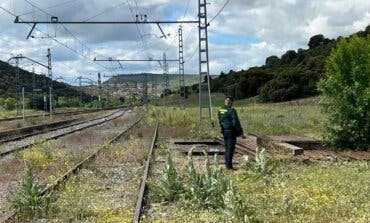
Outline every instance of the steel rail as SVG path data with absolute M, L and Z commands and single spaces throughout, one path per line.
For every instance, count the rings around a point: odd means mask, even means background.
M 13 129 L 2 131 L 0 133 L 0 144 L 6 143 L 7 142 L 19 140 L 27 137 L 43 133 L 54 130 L 61 127 L 65 127 L 70 123 L 78 121 L 80 119 L 68 119 L 70 120 L 65 120 L 48 123 L 36 125 L 34 125 L 26 127 Z
M 112 118 L 110 119 L 106 119 L 112 116 L 121 110 L 109 114 L 102 117 L 98 117 L 93 119 L 80 122 L 67 126 L 63 126 L 59 128 L 54 129 L 53 131 L 59 130 L 65 128 L 69 128 L 74 126 L 91 122 L 101 119 L 105 119 L 102 121 L 85 126 L 69 131 L 53 136 L 45 138 L 45 139 L 38 141 L 22 146 L 17 147 L 3 152 L 0 152 L 0 158 L 18 151 L 28 148 L 32 146 L 49 140 L 54 139 L 60 138 L 73 133 L 84 130 L 85 129 L 99 125 L 104 123 L 118 118 L 125 114 L 126 110 L 120 115 Z
M 146 184 L 149 173 L 150 165 L 153 153 L 156 143 L 158 136 L 158 130 L 159 124 L 157 121 L 156 125 L 153 138 L 152 137 L 152 141 L 147 160 L 145 166 L 143 177 L 140 184 L 140 188 L 137 200 L 134 218 L 133 220 L 135 223 L 140 222 L 141 215 L 144 202 L 145 194 L 147 185 Z
M 61 112 L 54 113 L 53 115 L 72 115 L 93 113 L 95 112 L 112 110 L 121 108 L 123 107 L 113 107 L 115 108 L 98 109 L 80 110 L 77 111 Z M 16 116 L 18 117 L 14 117 L 4 118 L 0 119 L 0 122 L 17 120 L 22 119 L 24 118 L 21 116 Z M 40 117 L 48 115 L 48 113 L 46 114 L 30 115 L 24 117 L 27 118 Z

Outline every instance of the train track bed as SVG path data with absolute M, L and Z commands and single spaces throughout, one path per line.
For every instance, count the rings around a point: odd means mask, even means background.
M 39 125 L 66 120 L 77 119 L 84 120 L 100 116 L 106 114 L 110 112 L 109 110 L 98 110 L 93 112 L 91 111 L 85 111 L 85 113 L 81 112 L 74 113 L 58 114 L 51 117 L 47 116 L 42 117 L 44 116 L 29 117 L 24 120 L 23 119 L 19 119 L 6 121 L 1 121 L 0 127 L 0 131 L 29 127 L 36 125 Z
M 177 132 L 164 127 L 159 129 L 159 138 L 158 145 L 155 151 L 149 179 L 147 200 L 143 214 L 143 222 L 221 222 L 219 216 L 219 210 L 199 208 L 190 201 L 186 199 L 184 193 L 179 192 L 180 198 L 170 201 L 159 201 L 156 195 L 158 191 L 155 187 L 160 185 L 163 181 L 168 160 L 169 153 L 173 164 L 180 180 L 184 182 L 188 181 L 188 153 L 192 148 L 192 161 L 195 171 L 199 174 L 205 174 L 205 157 L 203 151 L 207 151 L 212 167 L 215 154 L 222 172 L 226 172 L 223 167 L 224 160 L 223 157 L 224 152 L 222 146 L 217 145 L 212 141 L 203 141 L 185 140 L 177 138 Z M 188 189 L 187 182 L 183 185 Z
M 61 137 L 68 134 L 103 123 L 108 120 L 117 118 L 123 114 L 124 110 L 114 110 L 116 111 L 111 111 L 107 114 L 94 118 L 82 121 L 75 122 L 68 125 L 54 128 L 49 131 L 43 132 L 39 134 L 32 134 L 31 136 L 23 138 L 19 140 L 11 141 L 3 143 L 0 147 L 0 157 L 2 157 L 27 147 L 34 144 L 38 142 L 42 142 L 42 141 Z
M 140 183 L 153 134 L 154 127 L 146 127 L 145 123 L 141 122 L 121 138 L 117 141 L 100 152 L 94 161 L 87 165 L 78 174 L 67 181 L 65 185 L 55 196 L 54 202 L 50 204 L 52 208 L 47 215 L 35 221 L 51 222 L 49 221 L 64 222 L 132 222 L 134 214 Z
M 369 206 L 368 191 L 370 171 L 367 161 L 338 159 L 321 161 L 314 159 L 304 162 L 298 159 L 292 159 L 291 150 L 288 159 L 284 156 L 270 156 L 265 152 L 263 156 L 265 161 L 256 162 L 254 155 L 249 154 L 249 162 L 245 161 L 242 154 L 237 154 L 234 160 L 234 165 L 237 169 L 233 171 L 225 170 L 223 162 L 223 150 L 213 140 L 203 141 L 174 139 L 170 134 L 163 135 L 164 128 L 159 131 L 160 141 L 155 153 L 149 183 L 149 188 L 142 222 L 241 222 L 244 217 L 250 221 L 271 222 L 360 222 L 370 217 L 367 210 Z M 184 152 L 193 152 L 192 161 L 196 173 L 208 184 L 196 184 L 203 189 L 189 196 L 193 184 L 189 176 L 188 159 Z M 206 167 L 205 163 L 206 157 L 202 154 L 202 150 L 208 150 L 211 170 L 217 165 L 212 165 L 215 153 L 218 161 L 218 168 L 220 174 L 213 178 L 215 183 L 205 180 Z M 177 175 L 177 182 L 181 182 L 182 188 L 170 183 L 164 185 L 163 182 L 174 182 L 166 177 L 167 155 L 169 151 Z M 169 184 L 178 191 L 179 197 L 165 200 L 160 200 L 157 195 L 161 193 L 157 186 L 164 188 Z M 212 202 L 212 198 L 217 197 L 212 191 L 219 191 L 222 195 L 221 201 L 213 206 L 199 205 Z M 232 182 L 233 190 L 227 189 L 222 191 L 222 178 L 228 183 Z M 196 196 L 209 198 L 200 202 Z
M 264 148 L 267 155 L 271 157 L 284 155 L 288 158 L 301 161 L 314 160 L 332 160 L 336 159 L 343 160 L 359 160 L 366 161 L 370 160 L 370 151 L 337 150 L 323 146 L 321 141 L 294 135 L 278 136 L 265 136 L 253 134 L 247 134 L 245 139 L 238 138 L 236 145 L 236 152 L 242 155 L 248 155 L 254 157 L 256 154 L 258 148 Z M 225 143 L 222 137 L 217 137 L 214 141 L 222 145 Z
M 57 139 L 34 145 L 31 147 L 2 158 L 0 161 L 0 216 L 11 211 L 9 199 L 12 193 L 15 193 L 19 188 L 20 179 L 23 174 L 24 165 L 24 161 L 27 161 L 33 169 L 36 177 L 41 184 L 45 186 L 54 183 L 57 178 L 77 163 L 96 150 L 96 148 L 105 143 L 108 139 L 122 131 L 123 128 L 135 119 L 135 115 L 129 111 L 118 111 L 115 115 L 117 118 L 94 127 L 88 128 L 62 137 Z

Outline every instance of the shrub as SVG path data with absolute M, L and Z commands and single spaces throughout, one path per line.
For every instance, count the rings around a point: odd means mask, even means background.
M 353 36 L 347 41 L 344 39 L 341 40 L 336 48 L 327 60 L 325 74 L 324 78 L 319 82 L 318 87 L 323 96 L 320 104 L 323 111 L 326 115 L 326 133 L 324 137 L 328 142 L 334 145 L 355 148 L 368 148 L 370 141 L 370 53 L 370 37 L 364 38 Z
M 78 99 L 76 98 L 59 97 L 58 96 L 57 105 L 59 107 L 77 107 L 81 106 L 81 105 Z
M 203 174 L 197 173 L 193 165 L 192 154 L 193 147 L 189 152 L 188 157 L 188 171 L 187 175 L 188 179 L 185 194 L 186 199 L 189 201 L 189 206 L 204 208 L 212 208 L 216 209 L 224 207 L 223 197 L 227 191 L 229 182 L 227 178 L 221 171 L 220 167 L 217 162 L 217 158 L 215 155 L 215 159 L 213 167 L 211 169 L 210 162 L 208 156 L 206 152 L 204 152 L 205 156 L 205 173 Z
M 41 187 L 35 179 L 33 173 L 31 166 L 25 161 L 25 173 L 21 185 L 19 192 L 14 195 L 11 199 L 12 205 L 15 210 L 17 210 L 22 219 L 28 219 L 32 218 L 38 214 L 42 209 L 43 200 L 40 196 L 42 189 Z
M 5 99 L 4 104 L 4 108 L 7 110 L 14 110 L 16 108 L 17 104 L 17 100 L 14 98 L 9 97 Z
M 262 178 L 271 176 L 271 175 L 276 167 L 276 162 L 275 164 L 273 160 L 267 158 L 265 154 L 265 150 L 263 147 L 261 150 L 258 147 L 256 153 L 254 160 L 250 160 L 248 156 L 245 156 L 244 162 L 243 164 L 244 174 L 248 177 Z
M 252 209 L 247 205 L 246 199 L 241 196 L 241 194 L 236 191 L 236 189 L 231 180 L 230 180 L 227 191 L 223 197 L 223 200 L 225 204 L 225 214 L 227 222 L 236 222 L 241 223 L 254 222 L 258 222 L 254 218 L 254 213 Z
M 173 165 L 173 163 L 169 151 L 167 154 L 166 164 L 159 184 L 158 186 L 152 185 L 153 195 L 152 200 L 155 202 L 172 201 L 177 200 L 180 196 L 183 190 L 182 180 L 180 179 L 176 170 Z

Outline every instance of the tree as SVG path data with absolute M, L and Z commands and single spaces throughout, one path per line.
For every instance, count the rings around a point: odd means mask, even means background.
M 323 35 L 321 34 L 313 36 L 309 39 L 308 47 L 309 45 L 309 48 L 313 48 L 321 45 L 324 43 L 324 39 L 325 39 Z
M 269 67 L 275 67 L 279 66 L 280 62 L 280 60 L 277 56 L 273 55 L 274 56 L 267 57 L 265 63 L 266 66 Z
M 326 115 L 326 131 L 325 138 L 334 145 L 343 147 L 368 149 L 370 144 L 370 53 L 370 37 L 364 38 L 353 36 L 348 40 L 342 39 L 337 46 L 328 59 L 325 68 L 325 74 L 318 84 L 318 90 L 322 93 L 323 97 L 320 103 L 322 109 Z

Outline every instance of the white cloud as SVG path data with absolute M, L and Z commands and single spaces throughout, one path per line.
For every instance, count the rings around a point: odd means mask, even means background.
M 211 24 L 209 28 L 209 35 L 221 42 L 209 42 L 211 74 L 218 74 L 222 71 L 245 69 L 263 64 L 267 56 L 274 55 L 279 56 L 289 49 L 306 48 L 308 39 L 312 36 L 320 33 L 330 38 L 335 38 L 340 35 L 348 35 L 363 29 L 370 24 L 370 1 L 365 0 L 231 0 L 222 12 Z M 110 62 L 101 63 L 97 64 L 85 58 L 107 57 L 133 59 L 153 57 L 161 58 L 164 50 L 167 54 L 167 58 L 177 58 L 178 54 L 178 25 L 162 25 L 164 32 L 170 34 L 167 40 L 156 38 L 162 35 L 157 26 L 113 25 L 109 26 L 95 25 L 64 25 L 69 31 L 91 49 L 84 47 L 62 26 L 51 25 L 47 26 L 37 25 L 38 29 L 52 36 L 56 35 L 57 42 L 47 38 L 25 39 L 30 29 L 29 25 L 13 24 L 14 17 L 0 10 L 0 52 L 20 53 L 45 62 L 45 53 L 47 48 L 51 48 L 53 56 L 53 68 L 56 76 L 63 75 L 73 79 L 77 76 L 92 74 L 95 79 L 96 73 L 100 71 L 105 74 L 139 72 L 161 72 L 159 65 L 153 62 L 147 63 L 123 63 L 125 70 L 117 70 L 118 64 Z M 187 1 L 181 0 L 148 0 L 142 1 L 128 0 L 124 1 L 108 0 L 103 1 L 95 0 L 78 0 L 52 8 L 47 8 L 67 1 L 61 0 L 50 1 L 46 0 L 28 0 L 46 10 L 52 15 L 58 16 L 60 20 L 83 20 L 94 16 L 93 20 L 132 20 L 135 14 L 147 14 L 150 20 L 179 19 L 194 20 L 198 14 L 197 1 L 190 0 L 189 5 L 185 18 L 183 18 Z M 183 24 L 185 53 L 185 69 L 187 73 L 198 73 L 198 54 L 197 50 L 198 40 L 197 24 Z M 49 20 L 49 16 L 33 7 L 23 0 L 1 0 L 0 5 L 16 14 L 30 13 L 20 17 L 26 20 Z M 212 18 L 224 4 L 225 0 L 209 0 L 208 11 L 208 17 Z M 226 34 L 230 38 L 235 37 L 236 41 L 226 42 L 221 41 Z M 170 72 L 177 72 L 177 64 L 170 64 Z M 11 56 L 7 54 L 0 54 L 0 59 L 5 61 Z M 34 36 L 45 38 L 45 34 L 35 31 Z M 146 35 L 143 39 L 143 43 L 139 40 L 141 35 Z M 42 68 L 37 68 L 37 71 L 43 72 Z M 77 55 L 72 50 L 79 52 Z M 61 45 L 67 45 L 69 49 Z

